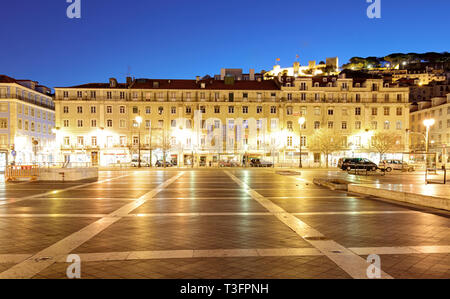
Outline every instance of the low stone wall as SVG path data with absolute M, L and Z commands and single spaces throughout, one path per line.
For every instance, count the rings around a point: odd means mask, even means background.
M 40 173 L 38 177 L 38 181 L 71 181 L 90 180 L 94 180 L 98 179 L 98 167 L 90 167 L 88 168 L 50 168 L 40 169 Z
M 396 191 L 385 189 L 379 188 L 375 186 L 361 185 L 354 184 L 350 184 L 348 187 L 348 191 L 357 193 L 379 197 L 402 202 L 423 206 L 428 207 L 440 209 L 450 211 L 450 199 L 446 198 L 439 197 L 420 194 L 400 191 Z

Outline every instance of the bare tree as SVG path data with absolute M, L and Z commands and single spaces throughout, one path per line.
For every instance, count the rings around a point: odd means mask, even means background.
M 398 139 L 399 141 L 401 136 L 386 132 L 377 132 L 372 136 L 371 143 L 371 148 L 378 153 L 379 153 L 380 157 L 380 161 L 382 160 L 382 156 L 389 152 L 393 151 L 394 150 L 399 150 L 402 146 L 398 143 Z
M 320 152 L 325 156 L 326 160 L 326 166 L 328 169 L 329 161 L 329 156 L 333 153 L 342 149 L 343 149 L 343 136 L 337 132 L 333 130 L 325 129 L 321 129 L 316 131 L 316 132 L 311 138 L 308 142 L 308 149 L 312 151 Z
M 172 136 L 168 133 L 164 131 L 163 131 L 159 137 L 158 140 L 157 148 L 161 149 L 161 150 L 163 154 L 163 167 L 166 168 L 166 161 L 167 153 L 171 151 L 171 150 L 177 145 L 172 142 Z

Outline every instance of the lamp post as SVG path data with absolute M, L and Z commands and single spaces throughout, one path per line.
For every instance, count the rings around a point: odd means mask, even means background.
M 138 130 L 138 168 L 141 168 L 141 152 L 140 143 L 141 145 L 140 138 L 140 126 L 142 122 L 142 117 L 138 116 L 136 116 L 135 120 L 137 124 Z
M 299 168 L 302 168 L 302 131 L 302 127 L 304 124 L 306 120 L 305 117 L 300 117 L 298 121 L 299 125 Z
M 423 122 L 423 123 L 426 128 L 426 153 L 428 153 L 429 149 L 429 133 L 430 127 L 434 125 L 435 124 L 435 120 L 433 119 L 425 119 Z

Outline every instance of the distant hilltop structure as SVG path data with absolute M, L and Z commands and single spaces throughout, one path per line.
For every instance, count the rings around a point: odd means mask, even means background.
M 315 60 L 309 61 L 308 66 L 301 66 L 299 61 L 294 62 L 292 67 L 283 68 L 278 64 L 274 66 L 272 70 L 264 73 L 264 79 L 270 79 L 276 77 L 288 76 L 291 77 L 302 77 L 300 76 L 310 77 L 324 75 L 335 75 L 339 73 L 339 60 L 337 56 L 332 58 L 326 58 L 326 62 L 321 61 L 318 65 Z

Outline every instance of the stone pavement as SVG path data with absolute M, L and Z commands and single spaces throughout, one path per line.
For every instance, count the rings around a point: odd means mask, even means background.
M 66 257 L 73 252 L 81 257 L 81 278 L 365 278 L 368 264 L 365 260 L 369 254 L 378 254 L 381 258 L 382 278 L 450 278 L 450 221 L 449 217 L 381 201 L 376 199 L 317 187 L 311 183 L 314 172 L 303 171 L 301 176 L 277 174 L 273 169 L 185 169 L 155 170 L 146 169 L 126 171 L 101 171 L 98 182 L 66 183 L 0 183 L 0 278 L 66 278 Z M 329 175 L 339 175 L 330 170 Z

